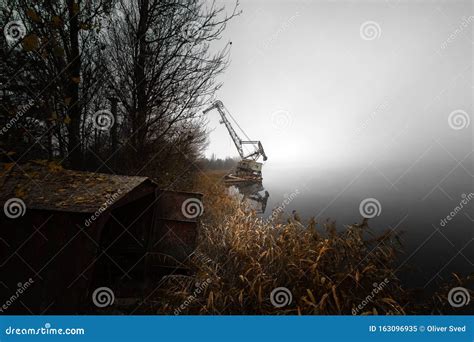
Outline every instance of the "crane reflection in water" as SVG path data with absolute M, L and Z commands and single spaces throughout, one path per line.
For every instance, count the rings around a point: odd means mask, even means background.
M 269 192 L 264 189 L 262 183 L 258 182 L 254 182 L 252 183 L 237 183 L 230 185 L 228 189 L 229 193 L 233 196 L 238 196 L 251 210 L 255 210 L 256 213 L 261 214 L 265 213 L 269 196 Z

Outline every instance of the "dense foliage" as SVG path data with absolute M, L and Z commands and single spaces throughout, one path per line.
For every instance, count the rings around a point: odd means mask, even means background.
M 211 99 L 220 85 L 216 77 L 224 71 L 228 63 L 230 44 L 221 44 L 221 49 L 211 48 L 211 43 L 220 39 L 227 22 L 238 14 L 236 7 L 229 13 L 225 13 L 223 8 L 203 1 L 163 0 L 128 1 L 124 0 L 42 0 L 38 1 L 18 0 L 4 0 L 1 5 L 0 20 L 5 33 L 0 42 L 0 79 L 2 86 L 0 93 L 0 125 L 7 128 L 0 135 L 1 161 L 21 163 L 33 159 L 56 159 L 70 168 L 96 171 L 153 176 L 165 184 L 170 184 L 184 172 L 192 171 L 190 166 L 197 160 L 206 144 L 205 120 L 200 113 L 201 107 Z

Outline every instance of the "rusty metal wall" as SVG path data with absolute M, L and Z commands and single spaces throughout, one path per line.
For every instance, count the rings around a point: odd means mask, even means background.
M 202 199 L 203 195 L 199 193 L 183 192 L 178 192 L 162 190 L 157 190 L 157 206 L 155 216 L 155 224 L 150 243 L 150 256 L 151 262 L 154 266 L 175 267 L 180 267 L 194 251 L 196 247 L 199 230 L 199 218 L 202 213 Z M 186 204 L 192 203 L 196 211 L 187 212 Z
M 13 294 L 19 282 L 26 282 L 30 277 L 34 279 L 33 285 L 9 309 L 8 313 L 15 314 L 66 314 L 91 312 L 91 291 L 98 286 L 105 285 L 99 258 L 102 250 L 107 249 L 107 253 L 132 276 L 132 280 L 110 283 L 117 297 L 140 296 L 140 288 L 144 289 L 150 277 L 160 277 L 168 272 L 181 268 L 196 247 L 199 230 L 199 215 L 190 215 L 183 210 L 183 204 L 190 201 L 202 204 L 202 194 L 157 190 L 155 196 L 133 201 L 128 205 L 116 209 L 125 215 L 134 216 L 139 212 L 143 214 L 141 219 L 133 220 L 132 224 L 124 218 L 122 223 L 113 223 L 109 213 L 104 213 L 88 227 L 84 223 L 90 215 L 64 212 L 29 210 L 25 216 L 16 220 L 1 220 L 0 229 L 1 234 L 0 259 L 2 266 L 0 274 L 0 301 L 4 302 Z M 142 248 L 130 243 L 128 233 L 117 239 L 124 229 L 116 228 L 123 224 L 139 239 L 147 243 Z M 107 239 L 107 230 L 103 229 L 109 226 L 113 230 L 111 238 Z M 143 259 L 143 264 L 134 262 L 140 259 L 141 255 L 147 255 Z M 142 211 L 145 206 L 150 204 L 151 210 Z M 121 214 L 114 218 L 121 221 Z M 133 259 L 131 263 L 124 259 Z
M 31 278 L 34 283 L 7 309 L 6 314 L 44 314 L 78 313 L 84 310 L 84 302 L 87 296 L 91 278 L 91 265 L 96 257 L 97 247 L 93 240 L 98 241 L 101 231 L 101 226 L 106 219 L 105 215 L 87 228 L 83 225 L 88 215 L 80 214 L 53 212 L 38 210 L 29 210 L 23 217 L 13 220 L 4 220 L 1 225 L 3 243 L 1 250 L 0 302 L 5 303 L 7 299 L 14 295 L 19 283 L 24 283 Z

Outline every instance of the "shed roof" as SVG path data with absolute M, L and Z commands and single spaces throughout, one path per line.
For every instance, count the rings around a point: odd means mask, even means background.
M 26 164 L 0 163 L 0 202 L 2 206 L 9 198 L 21 198 L 29 209 L 37 209 L 86 213 L 95 212 L 100 208 L 112 206 L 142 184 L 155 185 L 148 177 L 111 175 L 107 174 L 67 170 L 53 162 L 37 161 Z

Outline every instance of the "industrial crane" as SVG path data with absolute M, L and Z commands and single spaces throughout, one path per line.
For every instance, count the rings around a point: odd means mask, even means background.
M 211 106 L 204 110 L 202 114 L 206 114 L 215 108 L 219 113 L 221 117 L 220 123 L 225 125 L 234 143 L 241 158 L 235 170 L 235 176 L 244 180 L 262 180 L 261 172 L 263 163 L 259 162 L 260 157 L 263 161 L 267 161 L 267 157 L 260 141 L 250 140 L 240 127 L 232 116 L 225 107 L 221 101 L 217 100 L 211 104 Z M 242 140 L 238 135 L 232 126 L 228 118 L 228 116 L 233 119 L 236 124 L 246 137 L 248 140 Z M 249 153 L 244 153 L 244 145 L 249 145 L 253 147 L 253 150 Z

